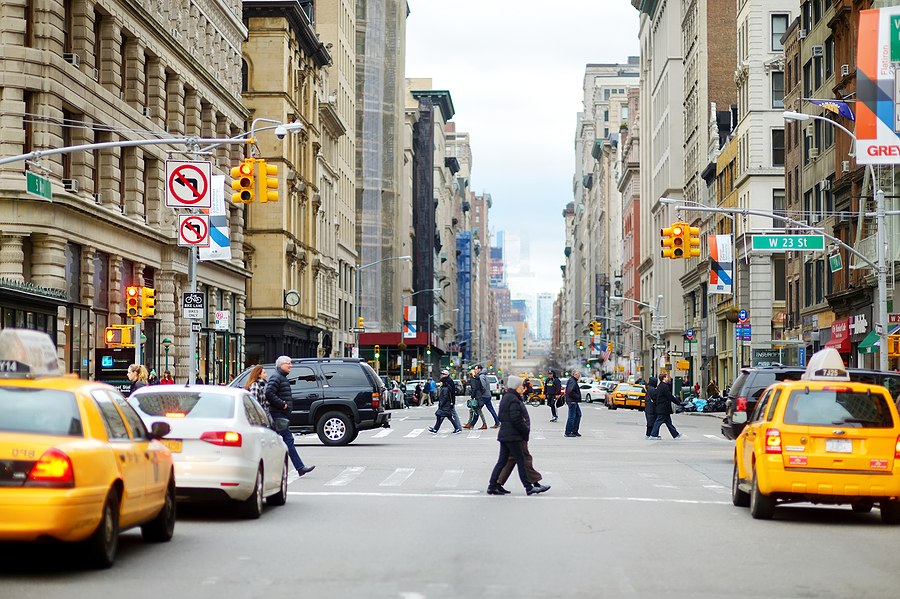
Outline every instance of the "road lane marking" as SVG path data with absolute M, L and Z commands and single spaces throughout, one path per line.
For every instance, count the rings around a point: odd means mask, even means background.
M 464 470 L 445 470 L 441 477 L 438 481 L 435 486 L 441 488 L 458 487 Z
M 395 429 L 384 429 L 371 437 L 374 438 L 382 438 L 387 436 L 392 433 Z
M 384 486 L 397 487 L 399 486 L 412 475 L 415 470 L 414 468 L 397 468 L 392 474 L 379 484 L 379 486 Z
M 426 429 L 422 428 L 423 429 L 415 429 L 411 430 L 408 434 L 404 435 L 404 438 L 413 438 L 417 437 L 423 433 Z
M 609 472 L 592 472 L 592 475 L 596 477 L 607 490 L 612 491 L 623 491 L 627 490 L 626 485 L 616 476 Z
M 719 441 L 725 441 L 727 442 L 728 440 L 720 436 L 719 436 L 707 434 L 703 436 L 705 437 Z
M 551 472 L 541 473 L 543 477 L 541 481 L 542 484 L 548 484 L 555 489 L 560 490 L 572 490 L 571 486 L 563 479 L 561 473 Z
M 288 495 L 312 497 L 358 497 L 411 498 L 486 498 L 490 501 L 498 501 L 492 497 L 481 491 L 469 493 L 412 493 L 390 492 L 354 492 L 324 491 L 320 492 L 310 491 L 289 491 Z M 541 494 L 537 500 L 556 501 L 619 501 L 657 503 L 669 503 L 695 505 L 712 505 L 733 506 L 731 501 L 694 500 L 665 498 L 585 496 L 569 497 L 554 496 L 550 494 Z M 506 497 L 506 500 L 524 500 L 537 501 L 525 495 L 514 494 Z
M 673 485 L 672 485 L 665 480 L 658 477 L 658 475 L 650 473 L 638 473 L 641 477 L 655 487 L 660 488 L 668 488 L 672 489 L 677 488 Z
M 531 431 L 530 436 L 531 439 L 541 440 L 545 439 L 545 435 L 543 431 L 541 430 L 537 430 L 535 431 Z
M 327 486 L 345 486 L 359 476 L 365 469 L 365 467 L 348 467 L 339 475 L 324 485 Z
M 705 475 L 700 473 L 689 473 L 688 477 L 698 483 L 704 488 L 720 494 L 731 493 L 730 489 L 712 480 Z
M 467 438 L 473 439 L 477 439 L 481 437 L 481 430 L 473 429 L 468 432 Z

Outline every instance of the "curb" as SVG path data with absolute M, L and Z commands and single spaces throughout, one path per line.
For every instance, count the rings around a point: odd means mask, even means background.
M 684 412 L 676 415 L 690 415 L 697 416 L 710 417 L 720 419 L 724 418 L 726 412 Z

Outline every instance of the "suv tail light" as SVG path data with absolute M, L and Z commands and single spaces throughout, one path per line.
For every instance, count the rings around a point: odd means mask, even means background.
M 782 454 L 782 446 L 780 432 L 778 429 L 768 429 L 766 432 L 766 454 Z
M 736 407 L 735 412 L 747 412 L 747 397 L 738 397 L 736 401 Z
M 200 440 L 219 446 L 232 447 L 240 447 L 242 444 L 242 438 L 240 433 L 228 431 L 219 431 L 217 432 L 205 432 L 200 436 Z
M 380 394 L 378 393 L 373 393 L 372 396 L 372 402 L 373 408 L 378 408 L 380 405 Z
M 33 466 L 28 475 L 26 485 L 48 487 L 74 487 L 74 476 L 72 464 L 70 458 L 58 449 L 50 449 L 43 454 Z

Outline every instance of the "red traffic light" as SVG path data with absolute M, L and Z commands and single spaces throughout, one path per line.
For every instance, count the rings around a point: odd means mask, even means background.
M 681 226 L 676 225 L 672 227 L 672 231 L 673 235 L 678 236 L 682 235 L 683 234 L 683 230 Z

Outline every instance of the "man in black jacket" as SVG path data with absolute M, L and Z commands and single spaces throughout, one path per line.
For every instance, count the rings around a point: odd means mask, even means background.
M 662 438 L 659 435 L 661 426 L 665 424 L 673 438 L 677 439 L 683 437 L 675 428 L 671 421 L 672 403 L 681 404 L 673 395 L 671 389 L 671 378 L 667 372 L 662 374 L 661 379 L 657 388 L 657 395 L 655 403 L 656 414 L 656 418 L 650 438 L 658 440 Z
M 653 434 L 652 432 L 656 421 L 656 402 L 658 395 L 658 379 L 655 377 L 651 377 L 646 387 L 645 400 L 645 408 L 646 426 L 645 439 L 650 439 Z
M 290 385 L 287 379 L 287 375 L 291 370 L 292 363 L 290 356 L 280 356 L 276 361 L 275 372 L 268 379 L 265 390 L 265 394 L 275 426 L 275 430 L 283 439 L 287 447 L 290 458 L 300 477 L 314 470 L 315 466 L 305 466 L 295 447 L 293 435 L 289 428 L 290 417 L 292 410 L 292 395 Z
M 450 377 L 449 370 L 445 369 L 441 371 L 440 387 L 438 391 L 438 408 L 435 413 L 436 419 L 435 426 L 428 429 L 432 434 L 437 434 L 444 419 L 449 419 L 454 428 L 451 434 L 458 434 L 462 433 L 462 429 L 455 406 L 456 387 L 454 382 Z
M 492 472 L 487 493 L 494 495 L 500 495 L 508 493 L 498 484 L 498 478 L 510 455 L 514 458 L 517 465 L 519 477 L 528 495 L 544 492 L 550 488 L 537 483 L 533 484 L 529 481 L 525 456 L 523 450 L 522 442 L 528 440 L 530 432 L 530 420 L 522 396 L 524 392 L 524 380 L 517 376 L 510 376 L 507 385 L 507 391 L 500 402 L 499 409 L 500 427 L 498 433 L 498 440 L 501 444 L 499 458 Z
M 551 409 L 551 418 L 550 422 L 556 422 L 558 419 L 557 407 L 556 405 L 558 396 L 561 390 L 561 382 L 556 373 L 552 368 L 549 372 L 549 377 L 546 379 L 544 387 L 544 396 Z
M 568 416 L 565 433 L 565 437 L 580 437 L 582 436 L 578 431 L 581 419 L 581 411 L 580 407 L 581 397 L 581 391 L 577 381 L 581 376 L 581 372 L 577 369 L 572 371 L 572 376 L 568 379 L 565 392 L 565 399 L 568 410 Z

